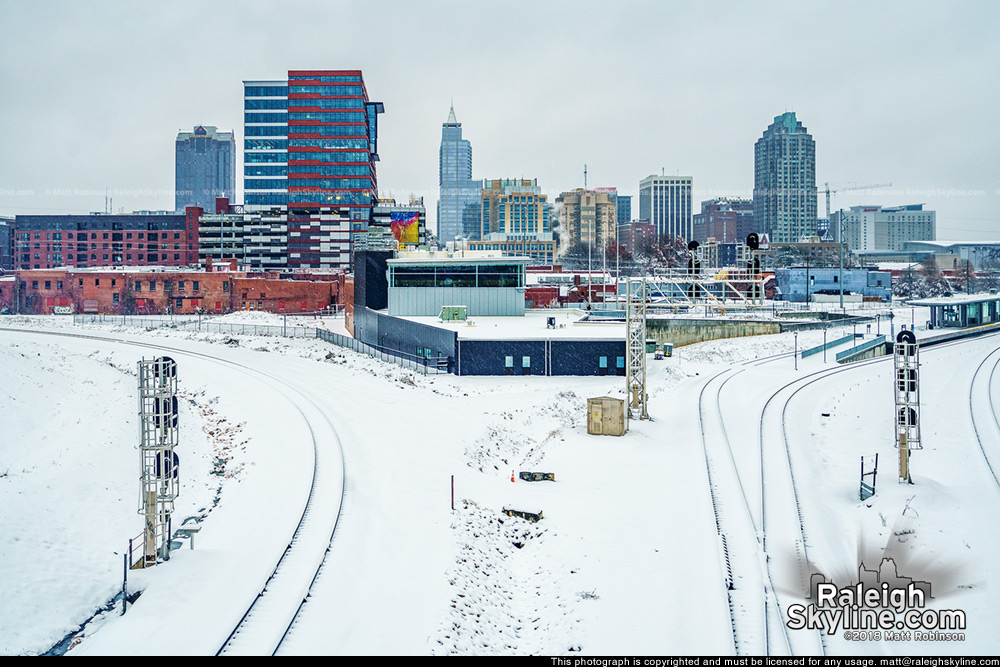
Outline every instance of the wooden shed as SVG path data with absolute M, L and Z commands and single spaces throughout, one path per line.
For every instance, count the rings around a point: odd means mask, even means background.
M 627 430 L 624 399 L 620 399 L 609 397 L 588 398 L 588 434 L 623 436 Z

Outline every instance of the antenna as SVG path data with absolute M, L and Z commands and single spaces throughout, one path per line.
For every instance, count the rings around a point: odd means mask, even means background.
M 587 189 L 587 166 L 585 163 L 584 168 L 584 189 Z

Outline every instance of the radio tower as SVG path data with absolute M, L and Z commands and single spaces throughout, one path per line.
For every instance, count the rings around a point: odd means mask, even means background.
M 628 419 L 634 418 L 633 410 L 637 412 L 640 420 L 649 419 L 647 404 L 648 398 L 646 388 L 646 312 L 647 290 L 645 277 L 638 280 L 626 279 L 626 354 Z

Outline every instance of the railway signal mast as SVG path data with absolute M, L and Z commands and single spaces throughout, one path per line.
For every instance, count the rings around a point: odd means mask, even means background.
M 919 418 L 919 385 L 918 381 L 919 361 L 919 350 L 914 332 L 903 329 L 896 337 L 894 345 L 895 431 L 896 432 L 895 445 L 899 453 L 899 481 L 912 484 L 909 460 L 911 451 L 921 449 Z
M 159 554 L 165 560 L 169 559 L 170 522 L 179 488 L 178 471 L 178 457 L 174 450 L 178 441 L 177 365 L 175 361 L 167 356 L 138 362 L 139 416 L 140 427 L 141 479 L 139 512 L 144 518 L 144 550 L 140 568 L 155 565 L 157 561 L 157 526 L 162 527 L 162 543 Z
M 628 419 L 634 418 L 633 411 L 637 413 L 640 420 L 649 419 L 647 404 L 648 398 L 646 388 L 646 321 L 647 287 L 645 278 L 634 280 L 630 278 L 626 282 L 626 356 Z

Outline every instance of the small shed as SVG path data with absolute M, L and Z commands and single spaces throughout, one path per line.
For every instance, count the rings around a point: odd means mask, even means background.
M 627 430 L 625 414 L 625 400 L 609 397 L 588 398 L 588 434 L 623 436 Z

